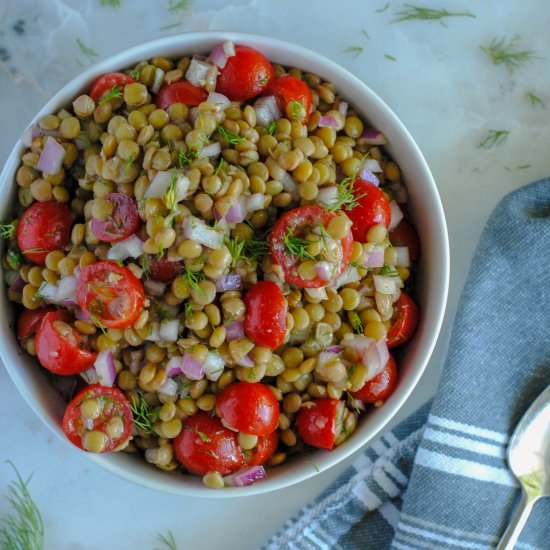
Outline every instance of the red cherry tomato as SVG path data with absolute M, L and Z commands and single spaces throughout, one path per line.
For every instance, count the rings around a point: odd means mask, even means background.
M 166 109 L 171 105 L 175 103 L 181 103 L 191 107 L 196 106 L 207 100 L 208 94 L 204 89 L 194 86 L 189 81 L 181 80 L 165 86 L 161 88 L 156 98 L 155 102 L 158 108 L 162 109 Z
M 389 232 L 388 236 L 393 246 L 401 246 L 408 247 L 410 260 L 415 261 L 420 257 L 420 244 L 418 235 L 415 229 L 407 220 L 403 219 L 397 226 Z
M 235 48 L 235 55 L 228 58 L 225 67 L 221 69 L 217 79 L 216 91 L 226 96 L 233 101 L 245 101 L 263 92 L 269 83 L 274 77 L 274 71 L 272 65 L 266 57 L 255 49 L 245 46 L 236 45 Z
M 106 94 L 113 89 L 115 85 L 122 89 L 127 84 L 136 82 L 136 80 L 129 75 L 117 72 L 115 73 L 111 73 L 105 74 L 97 78 L 92 85 L 90 92 L 90 97 L 97 102 Z
M 300 121 L 306 123 L 312 111 L 312 103 L 313 103 L 311 90 L 305 82 L 293 76 L 287 75 L 283 75 L 271 81 L 263 95 L 273 95 L 277 98 L 280 108 L 286 115 L 289 119 Z
M 389 349 L 403 344 L 409 341 L 417 328 L 419 317 L 418 307 L 410 297 L 406 293 L 402 291 L 399 298 L 394 305 L 394 313 L 391 319 L 391 325 L 387 335 L 387 343 Z
M 204 412 L 200 411 L 184 421 L 182 431 L 173 441 L 174 450 L 177 458 L 184 467 L 191 472 L 202 476 L 209 472 L 218 472 L 222 475 L 228 475 L 244 465 L 245 459 L 241 449 L 237 442 L 237 433 L 230 430 L 224 426 L 219 419 Z
M 286 319 L 288 303 L 284 297 L 280 288 L 274 283 L 270 281 L 262 281 L 255 284 L 249 289 L 244 298 L 247 312 L 244 322 L 244 330 L 247 336 L 257 344 L 272 349 L 278 348 L 284 341 L 286 330 Z
M 150 274 L 151 278 L 157 281 L 165 283 L 170 283 L 178 276 L 182 269 L 182 262 L 176 261 L 171 261 L 166 258 L 159 258 L 155 256 L 149 262 Z
M 390 354 L 390 358 L 382 371 L 364 384 L 358 391 L 350 392 L 353 397 L 367 403 L 373 404 L 380 401 L 385 401 L 393 392 L 397 379 L 397 370 L 394 358 Z
M 144 289 L 139 279 L 135 277 L 131 270 L 112 261 L 101 261 L 85 266 L 81 271 L 77 286 L 77 300 L 81 309 L 93 317 L 95 316 L 106 328 L 125 328 L 131 326 L 137 319 L 141 313 L 145 297 Z
M 24 342 L 34 335 L 36 332 L 45 315 L 50 312 L 57 311 L 54 307 L 50 306 L 50 307 L 41 308 L 33 310 L 24 309 L 18 317 L 16 330 L 17 336 L 20 342 Z
M 19 248 L 27 259 L 36 264 L 45 265 L 45 259 L 48 253 L 54 250 L 62 250 L 70 241 L 70 236 L 72 220 L 71 214 L 66 204 L 53 201 L 36 202 L 24 211 L 17 227 L 17 237 Z
M 110 193 L 105 198 L 114 205 L 113 212 L 103 221 L 92 217 L 91 224 L 92 233 L 99 239 L 106 242 L 117 242 L 125 239 L 136 232 L 140 219 L 137 206 L 135 200 L 131 197 L 122 193 Z
M 266 385 L 259 383 L 238 382 L 223 389 L 216 399 L 216 411 L 226 424 L 244 433 L 261 436 L 271 433 L 277 428 L 279 417 L 279 404 L 272 391 Z
M 276 451 L 279 439 L 278 432 L 275 431 L 270 434 L 263 436 L 258 436 L 258 441 L 256 447 L 250 451 L 244 451 L 246 459 L 246 464 L 249 466 L 258 466 L 264 464 Z
M 269 243 L 274 262 L 280 265 L 283 269 L 286 281 L 293 285 L 305 288 L 318 288 L 326 285 L 327 281 L 319 277 L 305 280 L 299 275 L 297 269 L 300 260 L 295 255 L 289 254 L 284 243 L 285 236 L 291 231 L 294 236 L 300 237 L 300 231 L 307 227 L 315 228 L 321 225 L 325 228 L 333 217 L 337 215 L 333 212 L 327 212 L 320 206 L 313 205 L 299 207 L 284 213 L 276 222 L 271 232 Z M 345 270 L 349 263 L 353 245 L 353 239 L 351 233 L 341 240 L 342 250 L 342 257 L 336 273 L 335 278 Z
M 86 439 L 85 434 L 91 431 L 101 431 L 105 437 L 105 446 L 100 452 L 112 451 L 127 441 L 131 434 L 133 422 L 133 417 L 129 402 L 125 395 L 117 387 L 106 387 L 99 385 L 90 385 L 80 391 L 67 406 L 63 419 L 62 428 L 68 439 L 76 446 L 83 450 L 87 450 L 85 443 Z M 99 414 L 95 419 L 85 418 L 82 413 L 82 403 L 89 399 L 93 399 L 99 404 Z M 118 437 L 112 437 L 113 429 L 109 427 L 109 421 L 117 418 L 122 421 L 122 431 Z M 118 422 L 114 421 L 111 426 Z
M 299 434 L 304 441 L 308 444 L 320 448 L 333 449 L 337 434 L 337 421 L 339 401 L 335 399 L 326 398 L 311 400 L 312 406 L 300 408 L 296 420 L 296 424 Z
M 37 356 L 42 366 L 56 374 L 63 375 L 68 375 L 80 373 L 93 365 L 97 355 L 96 353 L 82 348 L 83 342 L 81 335 L 71 324 L 73 319 L 70 313 L 65 310 L 60 310 L 46 313 L 36 332 L 35 343 Z
M 391 209 L 388 201 L 380 189 L 373 184 L 361 179 L 356 179 L 353 185 L 353 193 L 359 204 L 350 210 L 346 210 L 346 213 L 353 223 L 352 229 L 353 239 L 362 243 L 367 242 L 367 233 L 370 228 L 375 225 L 382 224 L 388 227 L 391 220 Z

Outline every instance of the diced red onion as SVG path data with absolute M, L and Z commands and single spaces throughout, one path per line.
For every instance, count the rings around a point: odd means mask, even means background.
M 347 102 L 341 101 L 338 107 L 338 110 L 344 119 L 347 115 L 348 110 L 349 106 Z
M 329 286 L 334 288 L 338 288 L 346 284 L 362 280 L 356 267 L 348 267 L 340 276 L 328 285 Z
M 367 349 L 362 356 L 361 360 L 367 369 L 367 376 L 366 380 L 369 380 L 378 374 L 383 370 L 389 359 L 389 353 L 386 341 L 384 340 L 379 340 Z
M 329 281 L 331 278 L 331 271 L 329 263 L 325 261 L 320 261 L 315 264 L 315 268 L 318 276 L 321 279 L 325 281 Z
M 158 322 L 154 322 L 150 324 L 150 333 L 145 339 L 149 341 L 156 342 L 160 341 L 161 340 L 160 335 L 160 327 Z
M 89 313 L 85 312 L 80 309 L 76 309 L 74 314 L 76 319 L 78 319 L 87 322 L 92 322 L 92 320 Z
M 358 409 L 362 411 L 365 411 L 366 409 L 364 402 L 358 399 L 354 399 L 353 402 L 353 407 Z
M 157 93 L 158 93 L 160 89 L 163 82 L 164 75 L 164 71 L 160 68 L 156 66 L 155 71 L 153 83 L 151 87 L 151 91 L 156 94 Z
M 373 280 L 376 291 L 382 294 L 394 294 L 399 290 L 398 284 L 400 281 L 399 277 L 383 275 L 373 275 Z
M 361 179 L 371 183 L 374 185 L 379 186 L 380 182 L 376 175 L 371 171 L 365 163 L 361 168 L 358 173 L 358 177 Z
M 166 377 L 172 377 L 183 372 L 182 367 L 183 357 L 179 356 L 172 356 L 169 360 L 165 366 Z
M 219 353 L 209 352 L 205 361 L 203 365 L 203 371 L 207 379 L 212 381 L 216 381 L 221 375 L 223 371 L 225 366 L 225 362 Z
M 364 267 L 371 268 L 376 268 L 384 266 L 384 251 L 379 249 L 375 249 L 371 251 L 365 252 L 364 259 L 361 263 Z
M 215 284 L 217 292 L 225 292 L 229 290 L 240 290 L 242 287 L 242 280 L 239 274 L 230 273 L 217 280 Z
M 342 346 L 338 345 L 334 345 L 327 348 L 327 352 L 338 354 L 339 353 L 342 351 Z
M 153 178 L 150 183 L 144 194 L 145 198 L 155 198 L 162 199 L 169 188 L 170 184 L 171 177 L 171 173 L 168 171 L 158 171 Z
M 227 40 L 222 43 L 223 49 L 225 53 L 228 58 L 236 55 L 236 52 L 234 43 L 230 40 Z
M 62 277 L 57 284 L 58 291 L 57 296 L 57 301 L 64 301 L 68 300 L 72 301 L 76 301 L 76 291 L 78 280 L 76 276 L 72 275 L 70 276 Z
M 239 339 L 244 338 L 244 329 L 243 322 L 239 321 L 231 321 L 226 327 L 226 340 L 231 341 Z
M 156 297 L 161 297 L 164 293 L 166 288 L 166 284 L 156 281 L 152 279 L 146 279 L 143 284 L 146 291 L 149 295 Z
M 212 249 L 219 249 L 223 246 L 224 236 L 223 234 L 208 226 L 201 220 L 193 216 L 188 216 L 183 223 L 183 235 L 188 239 L 194 240 Z
M 254 362 L 248 353 L 247 355 L 243 356 L 240 360 L 236 361 L 236 364 L 245 368 L 250 368 L 254 367 Z
M 63 160 L 66 154 L 65 150 L 53 137 L 48 136 L 38 161 L 37 166 L 38 169 L 47 174 L 56 174 L 61 168 Z
M 202 364 L 186 353 L 185 353 L 183 357 L 182 364 L 182 372 L 185 376 L 191 380 L 199 380 L 203 378 L 203 368 Z
M 350 348 L 356 351 L 359 359 L 361 359 L 365 353 L 376 341 L 372 338 L 365 336 L 355 334 L 344 338 L 341 342 L 342 347 L 346 348 Z
M 398 267 L 409 267 L 410 263 L 409 248 L 407 247 L 399 247 L 395 246 L 397 247 L 393 247 L 397 258 L 396 265 Z
M 212 104 L 218 107 L 222 110 L 224 110 L 232 104 L 228 97 L 220 93 L 216 92 L 211 92 L 208 96 L 207 101 Z
M 37 125 L 31 125 L 25 129 L 20 139 L 22 143 L 25 147 L 31 147 L 33 141 L 34 141 L 35 137 L 34 133 L 34 129 Z
M 219 142 L 215 142 L 201 148 L 201 149 L 198 153 L 198 158 L 210 157 L 214 157 L 218 156 L 221 152 L 221 146 Z
M 339 121 L 338 121 L 333 117 L 329 115 L 323 115 L 325 116 L 321 116 L 318 123 L 318 127 L 325 127 L 337 129 L 340 125 Z
M 226 48 L 225 43 L 218 43 L 213 48 L 208 59 L 216 66 L 223 70 L 227 62 L 228 58 L 235 55 L 235 49 L 228 46 Z
M 229 486 L 234 487 L 242 487 L 250 485 L 267 477 L 263 466 L 252 466 L 237 471 L 224 477 L 224 483 Z
M 329 205 L 329 206 L 337 202 L 339 198 L 339 191 L 337 186 L 330 186 L 328 187 L 322 187 L 319 191 L 316 198 L 316 202 L 320 204 L 323 203 Z
M 99 352 L 93 366 L 97 372 L 99 384 L 103 386 L 113 386 L 117 375 L 114 360 L 113 354 L 111 350 L 105 350 Z
M 186 80 L 195 86 L 205 88 L 211 81 L 213 69 L 215 70 L 215 75 L 217 75 L 217 67 L 205 61 L 201 61 L 193 58 L 185 75 Z
M 378 130 L 371 128 L 366 128 L 360 138 L 367 144 L 374 145 L 383 145 L 387 143 L 386 137 L 383 133 Z
M 178 319 L 172 319 L 167 321 L 162 321 L 160 324 L 159 333 L 161 340 L 168 342 L 176 342 L 178 338 L 179 332 L 180 324 Z
M 134 234 L 127 238 L 114 244 L 107 252 L 107 258 L 118 261 L 122 261 L 130 257 L 137 258 L 143 254 L 143 241 L 136 235 Z
M 404 216 L 401 209 L 395 200 L 390 201 L 391 216 L 391 220 L 388 229 L 390 231 L 396 227 L 400 223 Z
M 374 173 L 379 173 L 383 172 L 383 171 L 379 163 L 376 159 L 368 159 L 364 161 L 363 167 L 369 170 Z
M 225 216 L 226 221 L 231 224 L 241 223 L 246 217 L 246 212 L 242 201 L 238 201 L 231 206 Z
M 163 394 L 171 396 L 175 396 L 177 394 L 179 387 L 178 383 L 174 380 L 170 378 L 167 378 L 166 380 L 161 386 L 158 391 Z
M 289 193 L 295 198 L 298 196 L 298 187 L 296 182 L 292 176 L 288 172 L 284 171 L 279 179 L 282 184 L 285 191 Z
M 305 291 L 309 296 L 315 300 L 321 301 L 329 299 L 325 287 L 319 287 L 317 288 L 306 288 Z
M 10 286 L 10 290 L 17 293 L 22 292 L 23 289 L 26 285 L 26 283 L 22 277 L 15 272 L 16 276 Z
M 266 198 L 264 194 L 260 193 L 255 193 L 246 197 L 245 208 L 247 212 L 252 212 L 258 210 L 260 210 L 264 208 Z
M 258 125 L 266 127 L 270 125 L 273 122 L 279 119 L 283 114 L 278 104 L 276 96 L 264 96 L 257 99 L 254 104 L 254 108 L 256 116 L 256 121 Z
M 93 367 L 90 368 L 85 370 L 78 374 L 85 380 L 86 384 L 95 384 L 99 383 L 99 378 L 96 369 Z

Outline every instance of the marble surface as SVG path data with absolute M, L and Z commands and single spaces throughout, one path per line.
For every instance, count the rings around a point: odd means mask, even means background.
M 292 41 L 322 53 L 357 75 L 385 100 L 406 125 L 423 152 L 434 174 L 447 216 L 451 248 L 451 286 L 447 316 L 442 335 L 426 373 L 399 417 L 411 412 L 435 393 L 454 313 L 479 234 L 494 205 L 509 191 L 550 174 L 550 69 L 550 9 L 540 0 L 511 1 L 427 0 L 413 5 L 471 14 L 446 18 L 442 21 L 420 20 L 398 21 L 408 2 L 377 0 L 302 1 L 290 0 L 194 0 L 120 0 L 118 8 L 106 0 L 0 0 L 0 163 L 37 110 L 61 86 L 84 67 L 125 48 L 154 38 L 192 30 L 218 29 L 253 32 Z M 109 475 L 52 434 L 19 395 L 4 369 L 0 368 L 0 489 L 14 477 L 5 460 L 12 460 L 23 475 L 35 474 L 29 487 L 44 517 L 46 548 L 59 550 L 159 548 L 157 533 L 174 532 L 180 548 L 254 549 L 262 545 L 288 518 L 318 494 L 339 474 L 344 464 L 299 485 L 271 494 L 232 500 L 192 499 L 155 493 Z M 493 63 L 480 47 L 499 39 L 507 44 L 515 36 L 517 51 L 532 52 L 533 57 L 514 71 Z M 481 146 L 491 131 L 509 132 L 501 144 Z M 7 511 L 7 503 L 1 499 L 0 515 Z

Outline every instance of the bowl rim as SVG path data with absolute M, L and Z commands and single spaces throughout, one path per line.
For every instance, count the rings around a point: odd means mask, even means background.
M 430 192 L 429 224 L 438 231 L 426 231 L 430 246 L 439 252 L 438 258 L 430 258 L 426 275 L 435 276 L 434 285 L 430 287 L 431 300 L 421 321 L 422 334 L 415 337 L 413 347 L 405 353 L 419 360 L 408 372 L 406 387 L 401 383 L 384 406 L 376 410 L 376 424 L 357 429 L 363 433 L 330 452 L 314 450 L 315 464 L 298 464 L 294 462 L 287 468 L 283 465 L 276 468 L 279 473 L 251 486 L 213 491 L 202 484 L 200 477 L 187 476 L 184 483 L 174 483 L 174 477 L 153 469 L 150 465 L 140 464 L 157 475 L 142 475 L 143 467 L 129 468 L 117 457 L 85 453 L 86 458 L 117 476 L 147 488 L 178 495 L 220 498 L 255 495 L 289 487 L 329 469 L 371 443 L 403 406 L 416 386 L 425 370 L 438 338 L 442 326 L 448 294 L 450 265 L 448 235 L 443 208 L 436 185 L 426 162 L 416 143 L 401 121 L 383 100 L 363 81 L 330 59 L 306 47 L 275 38 L 255 34 L 220 30 L 190 32 L 157 39 L 126 49 L 91 66 L 65 84 L 37 113 L 29 124 L 33 124 L 43 116 L 69 104 L 71 100 L 101 74 L 131 66 L 139 61 L 161 54 L 168 57 L 197 52 L 221 41 L 228 40 L 259 49 L 270 61 L 288 64 L 297 59 L 296 65 L 336 82 L 336 90 L 342 90 L 341 82 L 345 82 L 354 93 L 341 92 L 345 100 L 351 95 L 363 98 L 368 107 L 352 102 L 359 112 L 372 123 L 374 118 L 383 120 L 389 144 L 386 148 L 391 154 L 393 148 L 406 152 L 407 166 L 400 159 L 399 164 L 404 173 L 411 165 L 422 177 L 423 184 Z M 12 365 L 21 362 L 21 351 L 4 318 L 0 333 L 0 358 L 17 389 L 34 412 L 53 432 L 74 449 L 61 430 L 55 411 L 40 392 L 40 384 Z M 14 146 L 0 175 L 0 191 L 13 198 L 15 188 L 13 180 L 23 146 L 20 138 Z M 8 306 L 4 291 L 0 297 L 0 308 L 5 310 Z M 4 215 L 11 202 L 11 198 L 1 205 Z

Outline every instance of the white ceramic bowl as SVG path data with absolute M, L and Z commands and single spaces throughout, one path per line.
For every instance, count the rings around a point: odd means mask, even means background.
M 67 105 L 101 74 L 131 67 L 139 61 L 157 56 L 175 57 L 197 53 L 208 53 L 214 44 L 227 39 L 258 49 L 272 61 L 289 66 L 296 66 L 319 75 L 334 83 L 338 92 L 375 127 L 385 134 L 389 143 L 387 148 L 400 167 L 410 195 L 410 211 L 420 236 L 422 250 L 415 296 L 421 308 L 421 321 L 417 334 L 400 356 L 400 375 L 397 388 L 384 405 L 363 416 L 356 431 L 348 441 L 331 452 L 320 450 L 297 456 L 280 466 L 269 470 L 268 479 L 249 487 L 216 491 L 204 487 L 199 477 L 171 475 L 154 468 L 143 460 L 121 453 L 100 455 L 85 453 L 88 458 L 108 471 L 138 484 L 165 492 L 193 496 L 222 498 L 262 493 L 298 483 L 316 474 L 311 461 L 323 472 L 371 441 L 397 412 L 409 396 L 423 373 L 435 345 L 443 319 L 448 289 L 449 267 L 448 239 L 443 210 L 435 183 L 424 159 L 413 139 L 398 118 L 372 90 L 357 78 L 333 62 L 314 52 L 293 44 L 262 36 L 215 31 L 184 34 L 146 43 L 118 54 L 88 69 L 61 89 L 37 114 L 33 122 Z M 21 394 L 45 424 L 70 446 L 60 427 L 65 405 L 51 388 L 34 360 L 22 352 L 10 327 L 14 316 L 4 291 L 0 294 L 0 357 Z M 0 177 L 0 195 L 4 198 L 0 210 L 0 220 L 10 219 L 16 186 L 15 176 L 23 146 L 19 140 L 8 158 Z M 75 453 L 82 452 L 73 447 Z

